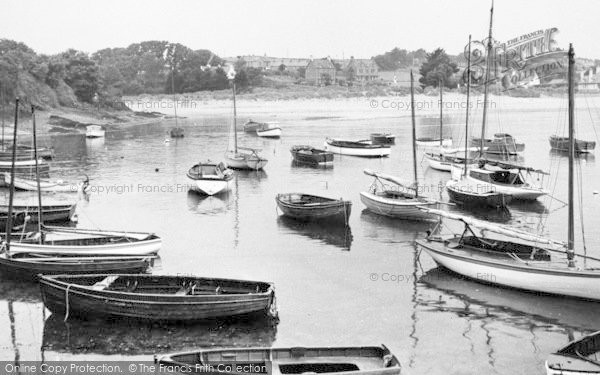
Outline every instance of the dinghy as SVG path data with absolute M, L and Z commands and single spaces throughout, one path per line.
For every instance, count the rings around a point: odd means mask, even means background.
M 78 183 L 68 182 L 60 180 L 41 180 L 39 184 L 41 192 L 73 192 L 84 191 L 89 185 L 89 181 L 87 178 L 83 181 Z M 14 186 L 16 190 L 35 191 L 39 190 L 37 181 L 14 176 Z M 10 173 L 3 173 L 5 184 L 10 186 L 11 182 L 11 177 Z
M 37 280 L 39 274 L 49 275 L 54 274 L 79 274 L 102 273 L 141 273 L 146 271 L 153 263 L 155 256 L 96 256 L 90 257 L 68 256 L 43 256 L 36 254 L 20 253 L 12 255 L 5 252 L 0 254 L 0 272 L 13 278 L 29 280 Z
M 256 128 L 256 133 L 259 137 L 270 138 L 278 138 L 282 135 L 282 131 L 280 127 L 273 124 L 266 123 L 261 126 L 257 129 Z
M 177 373 L 205 373 L 213 375 L 266 374 L 272 375 L 293 374 L 341 374 L 364 375 L 399 375 L 401 371 L 400 362 L 384 345 L 377 347 L 304 347 L 282 348 L 244 348 L 210 349 L 166 355 L 159 358 L 155 357 L 155 361 L 166 368 Z
M 387 144 L 391 145 L 395 144 L 395 135 L 388 133 L 371 133 L 370 135 L 370 139 L 373 145 L 374 144 Z
M 549 356 L 545 364 L 547 375 L 600 375 L 600 331 L 599 331 L 573 341 Z
M 366 157 L 388 157 L 391 153 L 391 149 L 389 145 L 374 144 L 369 140 L 352 141 L 346 140 L 327 138 L 324 145 L 326 150 L 336 154 Z
M 227 168 L 224 163 L 215 164 L 209 161 L 205 163 L 199 163 L 195 165 L 188 171 L 187 176 L 190 182 L 189 189 L 206 195 L 215 195 L 229 190 L 230 181 L 233 179 L 233 171 Z
M 43 300 L 46 307 L 54 313 L 67 316 L 86 316 L 130 318 L 157 321 L 191 321 L 261 312 L 275 318 L 277 314 L 274 289 L 271 283 L 225 279 L 139 274 L 120 275 L 101 274 L 71 275 L 40 276 L 39 282 Z
M 569 143 L 569 138 L 567 137 L 551 136 L 549 140 L 552 150 L 564 152 L 568 151 Z M 575 139 L 575 153 L 587 153 L 591 152 L 595 149 L 596 143 L 595 141 L 587 141 Z
M 484 207 L 500 208 L 505 207 L 511 202 L 512 196 L 496 192 L 491 185 L 479 184 L 474 186 L 463 181 L 453 180 L 447 181 L 446 188 L 447 192 L 451 201 L 463 206 L 479 208 Z
M 77 204 L 66 204 L 58 201 L 54 203 L 43 203 L 42 210 L 43 221 L 52 223 L 69 221 L 75 213 Z M 38 205 L 36 204 L 16 203 L 18 204 L 13 204 L 13 210 L 17 212 L 21 212 L 30 217 L 28 223 L 38 223 Z M 4 204 L 0 204 L 0 215 L 8 213 L 8 205 Z M 0 228 L 2 227 L 0 223 Z
M 304 220 L 308 221 L 315 220 L 327 220 L 338 221 L 347 224 L 351 212 L 352 202 L 340 199 L 335 199 L 324 197 L 300 193 L 288 193 L 284 194 L 277 194 L 276 199 L 277 205 L 284 215 L 299 220 Z
M 86 138 L 103 138 L 105 135 L 105 131 L 101 126 L 97 125 L 90 125 L 86 127 Z
M 291 147 L 290 151 L 295 162 L 306 164 L 315 165 L 327 165 L 333 163 L 334 155 L 332 152 L 327 151 L 319 149 L 306 145 L 297 145 Z
M 440 142 L 443 147 L 451 147 L 453 144 L 453 140 L 450 138 L 442 138 L 436 137 L 438 138 L 430 137 L 420 137 L 416 139 L 416 142 L 417 146 L 425 147 L 426 148 L 430 148 L 440 146 Z
M 261 122 L 257 122 L 250 119 L 245 123 L 243 124 L 243 128 L 244 132 L 257 134 L 256 133 L 257 130 L 264 126 L 268 126 L 268 123 Z
M 471 138 L 471 146 L 479 147 L 483 147 L 486 154 L 491 154 L 508 155 L 513 156 L 524 151 L 525 147 L 525 143 L 517 143 L 513 137 L 509 134 L 505 133 L 496 133 L 492 139 Z

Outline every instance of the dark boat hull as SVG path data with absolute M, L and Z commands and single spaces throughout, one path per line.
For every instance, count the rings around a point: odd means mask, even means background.
M 71 205 L 42 206 L 43 223 L 49 223 L 66 222 L 70 220 L 74 213 L 76 208 L 75 204 Z M 30 216 L 29 223 L 38 223 L 38 209 L 34 206 L 14 206 L 12 211 L 23 212 L 27 215 Z M 8 205 L 0 205 L 0 214 L 8 214 Z
M 517 154 L 524 151 L 525 147 L 525 143 L 517 143 L 513 137 L 509 135 L 505 134 L 497 134 L 494 139 L 484 139 L 483 145 L 486 154 L 516 155 Z M 470 144 L 473 147 L 481 147 L 481 138 L 472 138 Z
M 337 200 L 321 197 L 298 194 L 278 194 L 276 198 L 277 205 L 284 215 L 299 220 L 309 221 L 324 220 L 339 221 L 343 223 L 347 223 L 350 217 L 352 204 L 351 201 Z M 291 201 L 293 195 L 305 196 L 317 198 L 320 201 L 313 204 L 297 204 Z
M 170 129 L 170 137 L 173 138 L 183 138 L 185 134 L 184 133 L 184 129 L 179 127 L 175 128 Z
M 549 140 L 552 150 L 564 152 L 569 152 L 569 137 L 560 137 L 552 136 Z M 590 152 L 594 150 L 597 142 L 591 141 L 587 141 L 575 139 L 575 153 L 586 153 Z
M 308 146 L 296 146 L 292 147 L 290 151 L 294 160 L 299 163 L 314 165 L 321 165 L 333 163 L 334 158 L 334 154 L 330 152 L 323 150 L 318 149 Z
M 498 208 L 505 207 L 512 200 L 512 196 L 498 193 L 482 194 L 466 192 L 451 186 L 447 186 L 447 192 L 451 201 L 463 206 L 476 207 L 489 207 Z
M 390 134 L 372 133 L 370 136 L 371 143 L 375 145 L 384 145 L 388 144 L 389 145 L 395 144 L 395 136 Z
M 23 280 L 36 281 L 39 274 L 49 275 L 56 274 L 73 274 L 108 273 L 141 273 L 146 271 L 151 265 L 151 257 L 132 259 L 118 259 L 104 260 L 100 258 L 96 260 L 88 260 L 76 262 L 74 257 L 63 257 L 64 261 L 49 262 L 42 259 L 36 261 L 29 258 L 26 262 L 22 257 L 10 258 L 0 255 L 0 273 L 11 278 Z
M 103 290 L 93 289 L 90 285 L 80 285 L 75 283 L 77 277 L 61 276 L 51 277 L 41 276 L 40 281 L 41 292 L 46 307 L 54 313 L 64 315 L 76 315 L 82 317 L 93 316 L 106 318 L 113 317 L 160 321 L 190 321 L 246 314 L 261 311 L 269 312 L 274 306 L 274 292 L 271 285 L 266 283 L 219 279 L 207 279 L 145 275 L 119 275 L 120 283 L 127 281 L 136 284 L 138 280 L 145 290 L 150 290 L 154 284 L 155 289 L 180 288 L 180 283 L 200 281 L 214 284 L 210 293 L 189 295 L 167 294 L 160 294 L 156 292 L 137 293 L 120 290 L 129 286 L 128 284 L 113 290 Z M 223 289 L 236 287 L 240 290 L 239 294 L 214 294 L 220 285 L 225 285 Z M 80 277 L 99 281 L 106 275 L 86 275 Z M 205 291 L 204 283 L 197 291 L 201 293 Z M 257 289 L 261 290 L 256 293 L 249 292 Z

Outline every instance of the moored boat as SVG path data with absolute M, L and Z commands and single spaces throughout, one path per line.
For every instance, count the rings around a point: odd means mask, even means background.
M 306 145 L 297 145 L 291 147 L 290 151 L 294 160 L 299 163 L 309 164 L 314 165 L 323 165 L 332 164 L 334 159 L 334 154 L 331 152 L 319 149 Z
M 181 127 L 174 127 L 169 130 L 169 134 L 171 138 L 183 138 L 185 135 L 184 129 Z
M 45 192 L 73 192 L 84 191 L 89 186 L 89 182 L 86 178 L 83 182 L 76 183 L 59 180 L 41 180 L 39 184 L 40 191 Z M 37 191 L 38 189 L 38 185 L 37 181 L 15 176 L 14 179 L 14 186 L 16 190 Z M 3 174 L 5 185 L 11 185 L 11 174 L 5 172 Z
M 88 257 L 70 256 L 41 256 L 37 254 L 20 253 L 13 255 L 6 252 L 0 254 L 0 272 L 14 278 L 29 280 L 37 280 L 37 276 L 40 274 L 48 275 L 53 274 L 79 274 L 102 273 L 138 273 L 145 272 L 152 264 L 156 256 L 92 256 Z
M 50 203 L 45 202 L 42 207 L 43 222 L 62 222 L 69 221 L 75 213 L 77 204 L 68 204 L 60 202 Z M 13 205 L 13 210 L 17 212 L 22 212 L 29 217 L 29 223 L 38 223 L 38 204 L 30 204 L 18 203 Z M 8 214 L 8 205 L 4 204 L 0 204 L 0 214 Z M 0 223 L 0 228 L 2 227 Z
M 569 148 L 569 137 L 561 137 L 553 135 L 549 139 L 551 149 L 556 151 L 567 152 Z M 575 153 L 587 153 L 591 152 L 595 149 L 596 143 L 595 141 L 587 141 L 575 139 Z
M 550 355 L 545 363 L 546 371 L 547 375 L 600 375 L 600 331 L 579 338 L 571 342 L 556 352 Z
M 257 130 L 264 126 L 268 126 L 268 124 L 263 122 L 257 122 L 250 119 L 245 123 L 243 124 L 243 128 L 244 132 L 251 133 L 256 133 Z
M 388 348 L 382 345 L 370 347 L 304 347 L 282 348 L 241 348 L 209 349 L 166 355 L 155 359 L 161 366 L 179 373 L 200 373 L 230 375 L 243 373 L 280 375 L 285 374 L 312 374 L 321 373 L 325 374 L 380 375 L 400 375 L 401 367 L 397 358 L 390 352 Z
M 512 199 L 512 196 L 496 192 L 490 185 L 480 184 L 474 185 L 463 182 L 465 181 L 451 180 L 446 183 L 446 190 L 451 201 L 463 206 L 478 207 L 486 207 L 499 208 L 506 207 Z
M 88 125 L 86 128 L 86 138 L 103 138 L 105 135 L 105 130 L 99 125 Z
M 54 313 L 62 315 L 86 317 L 90 316 L 128 318 L 157 321 L 189 321 L 262 312 L 273 317 L 277 316 L 274 287 L 271 283 L 239 280 L 177 276 L 165 276 L 142 274 L 91 274 L 87 275 L 70 275 L 40 276 L 39 282 L 43 300 L 46 307 Z
M 481 138 L 471 138 L 471 146 L 479 147 L 483 144 L 484 149 L 487 154 L 515 155 L 524 151 L 525 147 L 525 143 L 517 143 L 513 137 L 509 134 L 505 133 L 495 133 L 493 139 L 483 139 L 483 143 Z
M 451 138 L 427 137 L 418 137 L 420 138 L 416 138 L 416 145 L 427 148 L 436 147 L 440 145 L 440 142 L 443 147 L 450 147 L 453 145 L 453 141 Z
M 277 194 L 276 199 L 277 205 L 284 215 L 300 220 L 329 220 L 342 222 L 347 224 L 351 212 L 352 202 L 341 199 L 335 199 L 324 197 L 300 193 L 286 193 L 284 194 Z
M 373 145 L 374 144 L 395 144 L 395 135 L 388 133 L 371 133 L 370 135 L 370 139 Z
M 327 138 L 324 145 L 326 150 L 337 154 L 353 156 L 370 157 L 388 157 L 391 153 L 391 149 L 389 145 L 374 144 L 369 140 L 352 141 L 346 140 Z
M 452 168 L 452 165 L 459 164 L 465 164 L 465 160 L 467 160 L 467 164 L 471 164 L 473 162 L 469 159 L 462 157 L 450 155 L 447 155 L 443 153 L 435 154 L 437 153 L 424 153 L 424 158 L 428 163 L 431 168 L 436 170 L 443 171 L 451 172 Z
M 261 126 L 257 129 L 256 128 L 256 133 L 259 137 L 270 138 L 278 138 L 282 135 L 282 131 L 280 127 L 273 124 L 266 123 Z
M 199 163 L 190 168 L 187 174 L 190 184 L 189 189 L 207 195 L 215 195 L 229 190 L 230 181 L 233 179 L 233 171 L 227 168 L 224 163 L 215 164 L 210 162 Z

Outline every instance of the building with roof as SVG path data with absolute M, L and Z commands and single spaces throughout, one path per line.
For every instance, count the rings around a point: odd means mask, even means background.
M 345 79 L 348 81 L 373 81 L 379 79 L 379 67 L 373 59 L 356 59 L 352 56 L 350 59 L 336 60 L 339 65 L 341 70 L 344 74 Z
M 320 85 L 326 85 L 331 84 L 336 82 L 336 68 L 334 64 L 330 58 L 325 58 L 321 59 L 315 59 L 310 61 L 306 67 L 305 75 L 305 79 L 309 84 Z

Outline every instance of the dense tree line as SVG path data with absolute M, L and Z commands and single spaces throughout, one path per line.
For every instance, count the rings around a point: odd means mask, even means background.
M 393 71 L 401 68 L 405 68 L 413 65 L 414 64 L 420 64 L 426 57 L 426 52 L 424 49 L 420 49 L 410 52 L 404 49 L 400 49 L 396 47 L 390 51 L 386 52 L 383 54 L 375 56 L 373 58 L 381 70 L 386 71 Z

